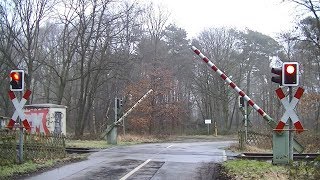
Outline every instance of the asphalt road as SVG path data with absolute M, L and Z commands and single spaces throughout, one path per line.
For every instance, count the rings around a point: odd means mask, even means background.
M 232 141 L 218 141 L 216 142 L 181 142 L 150 144 L 144 144 L 129 146 L 121 146 L 108 149 L 95 153 L 91 154 L 87 160 L 80 162 L 67 165 L 29 178 L 33 180 L 58 180 L 56 179 L 94 180 L 98 179 L 111 180 L 119 179 L 123 180 L 127 179 L 134 180 L 169 180 L 208 179 L 208 177 L 203 177 L 209 174 L 208 166 L 218 162 L 226 161 L 228 152 L 223 149 L 233 143 Z

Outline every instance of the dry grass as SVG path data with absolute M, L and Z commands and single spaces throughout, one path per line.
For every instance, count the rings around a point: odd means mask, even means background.
M 239 144 L 233 144 L 226 149 L 227 150 L 229 150 L 233 152 L 249 152 L 264 153 L 271 153 L 272 151 L 272 149 L 267 149 L 259 148 L 255 146 L 251 146 L 247 145 L 243 147 L 245 148 L 241 150 L 239 147 Z
M 305 148 L 305 153 L 315 153 L 320 152 L 320 134 L 312 131 L 306 131 L 302 133 L 297 135 L 296 133 L 297 139 Z
M 304 131 L 304 132 L 299 134 L 295 133 L 294 134 L 295 137 L 298 142 L 302 144 L 305 148 L 304 153 L 320 153 L 320 134 L 316 132 L 312 131 Z M 272 138 L 271 140 L 271 144 L 268 143 L 270 142 L 263 141 L 259 141 L 253 146 L 246 145 L 245 149 L 243 150 L 241 151 L 253 152 L 271 152 L 272 150 Z M 240 151 L 242 150 L 237 149 L 236 144 L 233 148 L 234 151 Z
M 159 143 L 164 142 L 179 141 L 184 142 L 184 141 L 188 142 L 199 141 L 209 141 L 230 140 L 236 140 L 235 136 L 216 136 L 218 137 L 210 136 L 166 136 L 140 135 L 128 134 L 124 135 L 120 134 L 122 135 L 118 135 L 118 144 L 121 145 L 129 145 L 145 143 Z M 107 140 L 77 140 L 67 139 L 66 142 L 66 146 L 69 147 L 90 148 L 102 149 L 111 147 L 112 145 L 107 144 Z
M 146 136 L 127 134 L 129 135 L 119 135 L 118 138 L 118 144 L 121 145 L 128 145 L 144 143 L 150 143 L 163 142 L 164 140 L 163 138 L 159 138 L 152 136 Z M 69 147 L 88 148 L 92 148 L 99 149 L 108 148 L 112 146 L 112 145 L 109 144 L 108 145 L 106 140 L 67 140 L 66 142 L 66 146 Z
M 146 135 L 138 135 L 128 134 L 126 135 L 119 135 L 118 137 L 118 141 L 121 143 L 135 144 L 142 143 L 152 143 L 163 142 L 163 141 L 168 139 L 168 137 L 158 137 Z
M 66 140 L 66 147 L 84 148 L 88 148 L 101 149 L 110 147 L 112 145 L 107 144 L 107 141 L 103 140 L 97 141 L 96 139 L 95 141 L 91 140 Z

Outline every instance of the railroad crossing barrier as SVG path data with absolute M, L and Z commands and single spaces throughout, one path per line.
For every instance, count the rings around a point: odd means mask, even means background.
M 252 100 L 233 82 L 229 79 L 227 75 L 222 72 L 218 67 L 205 56 L 194 46 L 191 47 L 191 48 L 194 52 L 196 54 L 215 72 L 233 89 L 242 97 L 247 101 L 249 105 L 253 107 L 263 118 L 268 123 L 271 128 L 275 129 L 277 125 L 276 121 L 273 120 L 269 115 L 265 113 L 265 111 L 261 108 Z M 304 147 L 296 140 L 294 138 L 293 143 L 293 147 L 298 153 L 302 153 L 304 151 Z M 279 141 L 277 140 L 281 137 L 282 139 L 282 134 L 278 134 L 273 136 L 273 141 Z
M 125 118 L 143 101 L 153 90 L 151 88 L 149 91 L 136 102 L 121 118 L 117 120 L 113 123 L 107 127 L 106 131 L 101 135 L 102 139 L 104 137 L 107 137 L 107 143 L 110 144 L 117 144 L 117 128 L 124 119 Z

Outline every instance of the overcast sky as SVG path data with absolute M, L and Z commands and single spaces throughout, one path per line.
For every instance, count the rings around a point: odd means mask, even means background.
M 249 29 L 257 31 L 270 36 L 276 38 L 278 33 L 291 29 L 294 25 L 295 13 L 293 4 L 284 3 L 280 0 L 148 0 L 167 8 L 171 13 L 171 21 L 176 23 L 180 27 L 184 28 L 187 32 L 189 38 L 194 37 L 205 28 L 210 27 L 235 27 L 239 29 L 249 28 Z

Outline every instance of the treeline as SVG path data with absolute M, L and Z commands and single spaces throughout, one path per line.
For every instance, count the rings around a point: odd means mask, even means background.
M 0 65 L 1 71 L 0 102 L 0 115 L 11 116 L 14 109 L 7 95 L 9 87 L 9 72 L 13 69 L 23 69 L 27 74 L 25 87 L 33 91 L 29 103 L 54 103 L 68 106 L 67 131 L 79 138 L 85 133 L 100 134 L 114 119 L 114 97 L 124 98 L 124 109 L 128 108 L 150 89 L 154 90 L 153 94 L 136 109 L 125 121 L 126 131 L 132 133 L 165 135 L 172 134 L 200 133 L 205 130 L 204 119 L 213 119 L 222 131 L 238 130 L 242 126 L 242 118 L 238 106 L 238 96 L 194 55 L 190 48 L 190 44 L 195 45 L 272 117 L 276 119 L 282 117 L 283 109 L 274 92 L 277 86 L 271 83 L 271 66 L 277 66 L 286 61 L 298 61 L 301 65 L 301 74 L 300 83 L 306 90 L 299 106 L 300 117 L 307 128 L 319 130 L 320 103 L 319 86 L 320 70 L 319 51 L 320 23 L 316 12 L 304 17 L 293 31 L 281 34 L 277 40 L 261 33 L 250 30 L 240 31 L 236 29 L 215 27 L 204 30 L 197 38 L 189 40 L 185 30 L 170 22 L 170 13 L 163 8 L 129 1 L 93 0 L 71 0 L 67 1 L 47 0 L 9 0 L 0 3 Z M 265 123 L 257 113 L 252 112 L 250 118 L 253 124 L 265 127 Z M 308 6 L 299 5 L 311 13 L 320 3 L 313 4 L 300 0 Z

